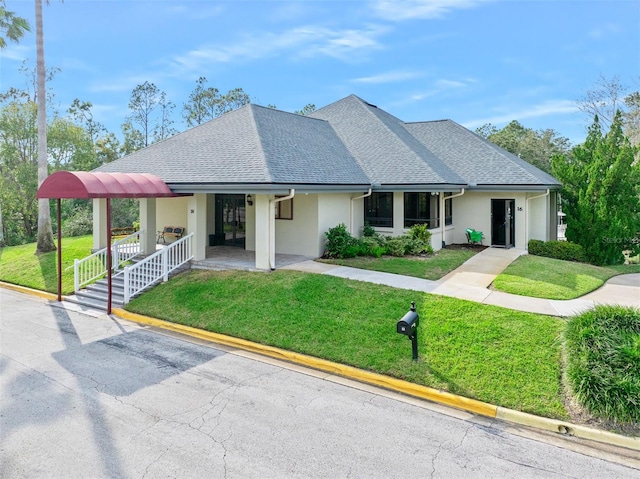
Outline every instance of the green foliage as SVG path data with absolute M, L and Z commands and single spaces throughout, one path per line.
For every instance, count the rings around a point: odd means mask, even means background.
M 411 254 L 422 254 L 420 253 L 432 254 L 434 253 L 433 249 L 431 245 L 431 237 L 432 235 L 428 228 L 427 224 L 417 224 L 412 226 L 410 230 L 410 236 L 414 239 L 414 243 L 412 246 L 412 250 Z
M 640 229 L 640 162 L 635 161 L 637 150 L 622 133 L 622 114 L 618 111 L 607 134 L 603 136 L 597 116 L 590 128 L 585 143 L 574 148 L 572 158 L 560 155 L 553 158 L 552 163 L 554 175 L 563 183 L 563 208 L 567 215 L 566 236 L 568 240 L 581 245 L 589 262 L 599 265 L 616 264 L 623 262 L 622 250 L 638 251 L 637 234 Z
M 6 10 L 5 1 L 3 0 L 0 3 L 0 49 L 4 49 L 7 45 L 6 41 L 7 39 L 14 42 L 18 42 L 23 36 L 26 31 L 30 31 L 30 26 L 27 20 L 18 16 L 12 11 Z
M 63 223 L 62 230 L 63 237 L 73 237 L 87 235 L 91 234 L 93 229 L 93 218 L 91 208 L 76 208 L 73 212 Z
M 567 241 L 550 241 L 546 242 L 539 240 L 531 239 L 528 244 L 528 250 L 529 254 L 534 255 L 569 261 L 586 262 L 586 258 L 584 250 L 581 245 Z
M 486 124 L 476 129 L 477 133 L 497 145 L 546 172 L 551 173 L 551 159 L 555 154 L 569 154 L 570 143 L 568 139 L 560 136 L 557 132 L 551 129 L 535 130 L 525 127 L 518 122 L 514 120 L 500 130 L 490 124 Z
M 392 238 L 388 238 L 386 243 L 387 249 L 387 253 L 392 256 L 400 257 L 404 256 L 407 249 L 408 245 L 407 237 L 394 237 Z
M 379 236 L 375 229 L 369 222 L 365 222 L 363 228 L 363 233 L 362 233 L 364 237 L 374 237 Z
M 325 256 L 337 258 L 350 257 L 356 256 L 359 249 L 358 241 L 349 232 L 345 224 L 343 223 L 329 229 L 325 234 L 326 238 L 325 251 Z
M 578 402 L 596 416 L 619 422 L 640 422 L 640 310 L 616 306 L 598 306 L 593 309 L 571 319 L 567 324 L 564 336 L 567 361 L 567 377 L 570 389 Z

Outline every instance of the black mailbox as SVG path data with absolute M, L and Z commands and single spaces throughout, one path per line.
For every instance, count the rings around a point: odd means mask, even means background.
M 417 336 L 419 321 L 419 316 L 416 311 L 415 302 L 412 301 L 410 310 L 397 322 L 397 333 L 408 336 L 412 343 L 412 356 L 414 361 L 418 361 L 418 340 Z
M 419 324 L 419 316 L 415 310 L 415 303 L 412 303 L 412 309 L 408 312 L 398 321 L 397 326 L 397 333 L 403 334 L 408 336 L 412 336 L 415 332 L 417 327 Z

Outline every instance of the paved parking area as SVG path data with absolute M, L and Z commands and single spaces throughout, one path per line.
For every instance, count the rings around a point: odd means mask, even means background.
M 640 478 L 640 462 L 611 448 L 593 449 L 588 443 L 511 427 L 506 424 L 378 390 L 273 361 L 257 360 L 237 351 L 190 342 L 102 315 L 87 315 L 51 305 L 45 301 L 0 288 L 0 476 L 4 478 L 161 478 L 168 477 L 191 478 L 218 477 L 232 478 L 347 477 L 379 478 L 472 477 L 511 477 Z

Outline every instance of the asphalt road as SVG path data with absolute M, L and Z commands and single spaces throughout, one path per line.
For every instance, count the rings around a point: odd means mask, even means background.
M 243 353 L 177 338 L 102 315 L 77 313 L 36 298 L 0 289 L 0 477 L 5 478 L 386 478 L 510 477 L 525 478 L 640 478 L 640 461 L 620 455 L 615 449 L 593 449 L 586 443 L 513 427 L 502 423 L 364 386 L 354 387 L 354 383 L 269 360 L 260 360 Z

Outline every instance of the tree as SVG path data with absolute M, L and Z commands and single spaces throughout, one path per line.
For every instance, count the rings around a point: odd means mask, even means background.
M 628 249 L 638 251 L 637 235 L 640 230 L 640 163 L 633 160 L 638 149 L 630 144 L 629 140 L 623 133 L 623 116 L 621 111 L 616 111 L 608 132 L 603 135 L 599 119 L 596 115 L 584 144 L 574 147 L 571 156 L 557 154 L 552 161 L 553 173 L 563 184 L 563 207 L 568 219 L 566 234 L 568 240 L 582 245 L 588 258 L 592 263 L 602 265 L 619 263 L 623 261 L 622 251 Z
M 44 40 L 43 27 L 42 0 L 35 0 L 37 61 L 37 105 L 38 145 L 38 187 L 45 181 L 48 175 L 47 142 L 46 105 L 46 74 L 44 54 Z M 53 236 L 49 203 L 49 199 L 40 199 L 38 202 L 38 228 L 36 254 L 39 254 L 55 250 L 56 248 Z
M 25 32 L 30 31 L 30 25 L 23 17 L 16 16 L 14 12 L 6 10 L 6 5 L 4 0 L 0 0 L 0 49 L 4 49 L 7 45 L 6 41 L 7 39 L 14 42 L 18 42 L 23 36 Z
M 221 100 L 218 89 L 212 87 L 204 88 L 207 81 L 206 77 L 199 77 L 196 88 L 191 93 L 188 100 L 183 106 L 183 117 L 189 127 L 195 126 L 199 125 L 216 117 L 218 104 Z
M 216 116 L 220 116 L 225 113 L 235 110 L 252 102 L 251 101 L 249 95 L 244 92 L 242 88 L 236 88 L 229 91 L 221 97 L 216 109 Z
M 306 105 L 300 110 L 296 111 L 293 113 L 305 116 L 306 116 L 315 111 L 317 109 L 316 108 L 315 104 L 310 103 Z
M 593 88 L 587 91 L 583 97 L 578 100 L 578 108 L 592 117 L 598 116 L 601 127 L 605 133 L 608 130 L 617 111 L 621 110 L 622 114 L 624 132 L 634 145 L 640 144 L 640 91 L 630 91 L 629 87 L 623 84 L 617 75 L 609 79 L 601 75 Z
M 154 128 L 154 140 L 155 142 L 163 140 L 177 133 L 177 131 L 172 126 L 174 122 L 171 117 L 171 114 L 176 105 L 166 98 L 166 94 L 162 91 L 159 97 L 158 104 L 160 111 L 160 116 L 159 123 Z
M 127 121 L 121 125 L 122 131 L 124 137 L 124 141 L 120 149 L 120 153 L 123 155 L 127 155 L 133 152 L 145 147 L 144 141 L 144 137 L 142 132 L 134 127 L 129 121 Z
M 476 133 L 484 137 L 490 141 L 548 173 L 551 173 L 551 158 L 557 154 L 568 154 L 570 147 L 569 139 L 560 136 L 553 129 L 535 130 L 525 127 L 518 122 L 514 120 L 500 130 L 490 124 L 486 124 L 476 129 Z
M 21 39 L 26 31 L 30 31 L 30 27 L 28 23 L 24 18 L 16 16 L 14 12 L 6 10 L 5 0 L 1 0 L 0 3 L 0 49 L 5 48 L 7 44 L 5 38 L 11 40 L 9 41 L 17 42 Z M 0 199 L 0 248 L 5 246 L 4 226 L 2 212 L 2 202 Z
M 145 82 L 136 86 L 132 92 L 128 106 L 132 112 L 127 118 L 128 123 L 133 130 L 133 123 L 137 124 L 141 128 L 139 129 L 143 142 L 143 147 L 147 147 L 150 143 L 151 137 L 153 130 L 153 112 L 158 107 L 161 93 L 154 83 Z

